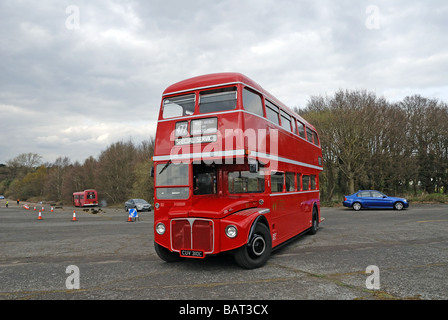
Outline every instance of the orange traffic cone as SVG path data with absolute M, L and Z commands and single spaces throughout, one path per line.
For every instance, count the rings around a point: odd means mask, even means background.
M 73 213 L 73 217 L 71 221 L 78 221 L 76 217 L 76 214 L 74 209 Z
M 52 212 L 54 212 L 54 208 L 52 206 L 50 210 Z
M 127 222 L 133 222 L 133 220 L 130 214 L 129 215 Z
M 39 213 L 38 220 L 43 220 L 42 215 L 40 210 Z

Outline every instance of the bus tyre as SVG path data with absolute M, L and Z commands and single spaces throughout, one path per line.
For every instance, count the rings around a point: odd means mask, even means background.
M 178 253 L 169 251 L 169 250 L 162 246 L 161 246 L 155 242 L 154 243 L 154 247 L 157 254 L 161 259 L 167 262 L 176 262 L 182 260 Z
M 315 206 L 313 209 L 312 221 L 312 225 L 309 233 L 312 235 L 316 234 L 319 226 L 318 213 L 317 209 Z
M 257 223 L 253 234 L 248 244 L 245 245 L 236 250 L 234 257 L 237 264 L 242 267 L 247 269 L 251 269 L 258 268 L 262 266 L 266 263 L 270 256 L 272 249 L 272 241 L 269 229 L 266 225 L 261 223 Z

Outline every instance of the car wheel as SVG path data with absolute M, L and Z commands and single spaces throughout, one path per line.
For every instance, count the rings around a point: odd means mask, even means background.
M 355 211 L 359 211 L 362 207 L 361 203 L 357 202 L 355 202 L 352 206 Z
M 398 210 L 399 211 L 403 209 L 404 207 L 403 203 L 401 202 L 396 202 L 394 205 L 394 209 Z
M 257 268 L 262 266 L 266 263 L 270 256 L 272 249 L 272 241 L 271 237 L 270 232 L 267 226 L 261 223 L 257 223 L 255 228 L 254 233 L 248 244 L 244 245 L 235 251 L 234 258 L 237 264 L 242 267 L 248 269 L 252 269 Z
M 124 208 L 127 213 L 128 211 L 128 207 L 126 205 Z

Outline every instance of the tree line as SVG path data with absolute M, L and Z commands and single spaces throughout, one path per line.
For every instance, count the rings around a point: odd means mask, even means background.
M 141 198 L 151 201 L 153 197 L 153 182 L 150 176 L 154 146 L 154 139 L 151 138 L 138 144 L 128 141 L 115 142 L 102 151 L 97 159 L 91 156 L 85 160 L 83 164 L 78 162 L 72 163 L 68 157 L 58 157 L 54 163 L 42 163 L 42 157 L 34 153 L 28 153 L 22 154 L 8 161 L 0 169 L 0 193 L 10 198 L 32 201 L 40 201 L 45 200 L 69 205 L 72 201 L 72 193 L 88 189 L 97 189 L 100 200 L 110 204 L 122 203 L 130 198 Z
M 340 200 L 344 194 L 350 194 L 359 189 L 376 189 L 391 195 L 410 195 L 442 193 L 448 194 L 448 105 L 444 102 L 416 95 L 409 96 L 398 102 L 390 102 L 374 93 L 363 90 L 339 90 L 332 96 L 312 96 L 304 109 L 295 108 L 297 113 L 314 125 L 319 133 L 323 154 L 324 169 L 320 176 L 321 199 L 325 201 Z M 65 203 L 71 203 L 72 192 L 93 188 L 98 190 L 100 198 L 110 203 L 119 203 L 131 198 L 141 198 L 151 201 L 153 197 L 153 180 L 150 176 L 154 146 L 154 137 L 137 145 L 131 141 L 113 143 L 100 153 L 99 158 L 89 157 L 81 164 L 77 162 L 73 163 L 66 157 L 60 157 L 53 163 L 43 163 L 40 155 L 32 153 L 22 154 L 0 166 L 0 193 L 14 199 L 43 199 Z
M 327 202 L 347 194 L 351 194 L 360 189 L 376 189 L 392 195 L 412 195 L 440 193 L 448 194 L 448 105 L 444 102 L 416 95 L 406 97 L 401 101 L 392 103 L 374 93 L 363 90 L 339 90 L 332 97 L 312 96 L 303 110 L 295 110 L 318 129 L 323 150 L 324 170 L 320 176 L 321 198 Z

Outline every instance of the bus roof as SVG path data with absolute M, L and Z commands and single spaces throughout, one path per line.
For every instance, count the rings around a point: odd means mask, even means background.
M 172 85 L 167 88 L 162 94 L 165 95 L 172 94 L 185 91 L 189 91 L 197 89 L 211 87 L 219 85 L 242 83 L 250 86 L 260 91 L 264 90 L 255 82 L 246 76 L 240 73 L 230 72 L 226 73 L 217 73 L 198 76 L 183 80 Z
M 223 73 L 216 73 L 197 76 L 175 83 L 166 88 L 163 94 L 163 96 L 201 89 L 204 89 L 217 86 L 235 84 L 242 84 L 252 88 L 263 94 L 263 95 L 274 103 L 295 116 L 296 118 L 309 127 L 315 130 L 314 126 L 309 123 L 296 113 L 264 89 L 256 82 L 243 74 L 235 72 L 225 72 Z

